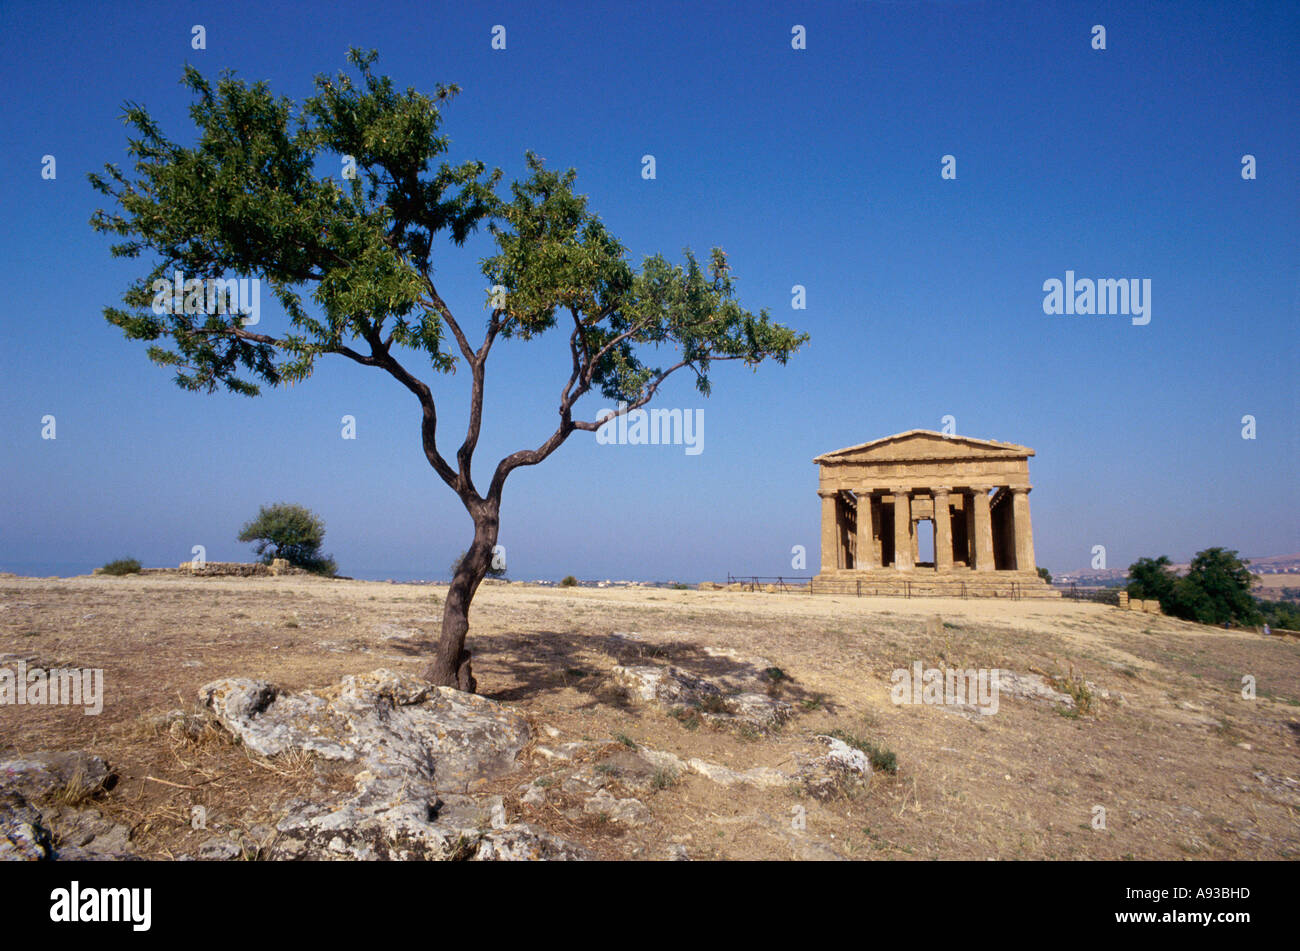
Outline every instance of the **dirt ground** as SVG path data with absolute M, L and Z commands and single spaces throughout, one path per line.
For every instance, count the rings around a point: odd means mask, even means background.
M 1047 601 L 864 598 L 651 589 L 559 589 L 487 583 L 473 602 L 470 641 L 480 693 L 523 710 L 549 747 L 572 741 L 609 741 L 582 754 L 592 762 L 614 761 L 631 743 L 741 769 L 785 765 L 817 735 L 838 729 L 896 754 L 897 772 L 876 774 L 868 790 L 822 802 L 791 788 L 725 787 L 693 773 L 670 777 L 643 799 L 653 818 L 641 827 L 579 817 L 552 798 L 540 808 L 519 802 L 519 785 L 554 774 L 555 762 L 525 750 L 519 773 L 499 785 L 510 819 L 532 822 L 610 859 L 664 859 L 674 851 L 696 859 L 889 858 L 948 859 L 1293 859 L 1300 856 L 1300 641 L 1208 627 L 1091 604 Z M 214 727 L 198 737 L 172 736 L 150 720 L 176 708 L 194 710 L 199 686 L 222 677 L 257 677 L 290 689 L 321 687 L 378 667 L 415 673 L 436 639 L 445 588 L 309 578 L 210 579 L 162 576 L 0 580 L 0 664 L 104 669 L 106 701 L 99 716 L 60 706 L 0 706 L 0 755 L 79 749 L 107 758 L 119 779 L 95 804 L 108 816 L 131 827 L 133 848 L 150 858 L 192 854 L 203 838 L 274 824 L 288 799 L 350 788 L 348 770 L 302 757 L 259 758 Z M 778 688 L 798 712 L 770 736 L 723 731 L 632 703 L 609 675 L 615 663 L 670 663 L 705 674 L 719 660 L 703 648 L 724 647 L 764 658 L 787 675 Z M 995 716 L 972 715 L 946 706 L 893 704 L 890 673 L 917 661 L 927 667 L 996 668 L 1093 683 L 1092 711 L 1079 716 L 1052 704 L 1003 696 Z M 206 808 L 207 829 L 190 827 L 195 805 Z M 1243 698 L 1243 677 L 1253 678 L 1256 696 Z

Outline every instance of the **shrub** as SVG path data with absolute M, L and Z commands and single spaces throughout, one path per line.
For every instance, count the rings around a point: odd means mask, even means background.
M 566 575 L 559 583 L 559 587 L 573 587 L 578 585 L 578 580 L 572 575 Z
M 126 558 L 112 561 L 104 565 L 99 571 L 104 574 L 119 576 L 141 572 L 142 566 L 138 560 L 133 558 Z
M 269 564 L 276 558 L 283 558 L 294 566 L 314 573 L 333 576 L 338 569 L 332 557 L 321 553 L 325 528 L 323 520 L 305 507 L 287 502 L 260 507 L 257 517 L 244 526 L 237 539 L 242 542 L 256 542 L 254 549 L 265 564 Z
M 870 760 L 873 770 L 893 774 L 897 772 L 897 760 L 894 752 L 841 729 L 833 729 L 828 735 L 841 740 L 849 746 L 858 749 L 867 755 Z

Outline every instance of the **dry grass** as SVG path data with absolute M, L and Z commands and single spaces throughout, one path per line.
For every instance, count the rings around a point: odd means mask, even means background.
M 638 589 L 554 589 L 489 584 L 476 598 L 470 639 L 482 693 L 524 710 L 538 734 L 516 774 L 488 791 L 504 796 L 509 818 L 535 822 L 608 858 L 664 858 L 670 845 L 682 845 L 695 858 L 1294 858 L 1300 855 L 1300 806 L 1255 775 L 1295 779 L 1300 771 L 1300 643 L 1080 603 L 877 599 Z M 131 828 L 137 849 L 160 858 L 189 852 L 217 833 L 246 841 L 246 857 L 258 856 L 289 799 L 338 795 L 352 788 L 352 768 L 298 755 L 264 758 L 245 749 L 195 708 L 198 686 L 224 676 L 255 676 L 292 690 L 335 684 L 344 675 L 382 667 L 415 672 L 437 637 L 442 589 L 309 578 L 233 579 L 146 577 L 0 581 L 0 650 L 44 666 L 104 667 L 106 704 L 98 718 L 60 707 L 0 707 L 0 741 L 5 755 L 82 748 L 108 758 L 120 781 L 94 805 Z M 694 773 L 666 776 L 639 794 L 655 818 L 633 829 L 583 813 L 558 790 L 540 810 L 519 802 L 521 784 L 558 777 L 562 768 L 537 749 L 583 739 L 598 741 L 571 765 L 600 765 L 635 744 L 728 766 L 788 768 L 815 734 L 838 732 L 897 755 L 897 774 L 878 774 L 865 794 L 822 803 L 785 789 L 724 788 Z M 799 709 L 794 720 L 770 736 L 745 736 L 709 727 L 691 710 L 678 716 L 633 705 L 610 675 L 615 663 L 672 663 L 705 675 L 736 673 L 736 662 L 706 654 L 705 647 L 726 647 L 764 658 L 782 674 L 763 683 Z M 919 660 L 927 666 L 998 667 L 1045 674 L 1079 703 L 1079 717 L 1063 717 L 1052 706 L 1004 698 L 996 716 L 890 703 L 890 672 Z M 1095 804 L 1107 809 L 1106 831 L 1089 826 Z M 1258 700 L 1240 696 L 1245 674 L 1258 683 Z M 194 807 L 206 810 L 207 829 L 192 828 Z M 1111 693 L 1109 701 L 1085 687 L 1088 681 Z M 802 831 L 792 821 L 796 805 L 804 810 Z

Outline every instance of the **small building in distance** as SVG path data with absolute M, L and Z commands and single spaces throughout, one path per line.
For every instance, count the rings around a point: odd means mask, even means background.
M 821 499 L 821 565 L 811 587 L 815 593 L 895 594 L 985 597 L 1060 597 L 1037 573 L 1029 505 L 1028 459 L 1035 451 L 1024 446 L 922 430 L 913 430 L 820 455 L 813 460 L 819 467 L 819 495 Z M 918 530 L 926 520 L 933 524 L 934 561 L 920 562 Z

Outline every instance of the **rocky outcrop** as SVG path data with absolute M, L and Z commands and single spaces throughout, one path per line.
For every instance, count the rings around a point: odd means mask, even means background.
M 336 802 L 290 802 L 269 857 L 282 859 L 427 860 L 490 858 L 581 858 L 583 850 L 528 825 L 507 823 L 501 798 L 477 795 L 488 782 L 514 771 L 518 754 L 532 739 L 524 716 L 487 698 L 429 684 L 416 677 L 383 669 L 346 678 L 335 688 L 291 694 L 263 681 L 230 678 L 201 687 L 200 698 L 222 724 L 255 751 L 269 757 L 297 749 L 331 760 L 357 763 L 356 793 Z
M 626 689 L 631 700 L 655 704 L 667 710 L 689 710 L 711 725 L 727 728 L 745 728 L 765 732 L 777 727 L 793 715 L 794 709 L 791 704 L 753 689 L 755 683 L 727 682 L 727 678 L 698 676 L 673 665 L 616 665 L 612 671 L 615 682 Z
M 820 735 L 815 738 L 827 747 L 826 752 L 812 755 L 802 754 L 797 757 L 798 766 L 792 777 L 809 795 L 823 801 L 859 792 L 869 787 L 873 775 L 870 757 L 864 752 L 835 737 Z
M 0 762 L 0 860 L 100 860 L 133 858 L 127 827 L 108 820 L 86 803 L 110 784 L 114 774 L 102 758 L 83 752 L 44 752 Z

